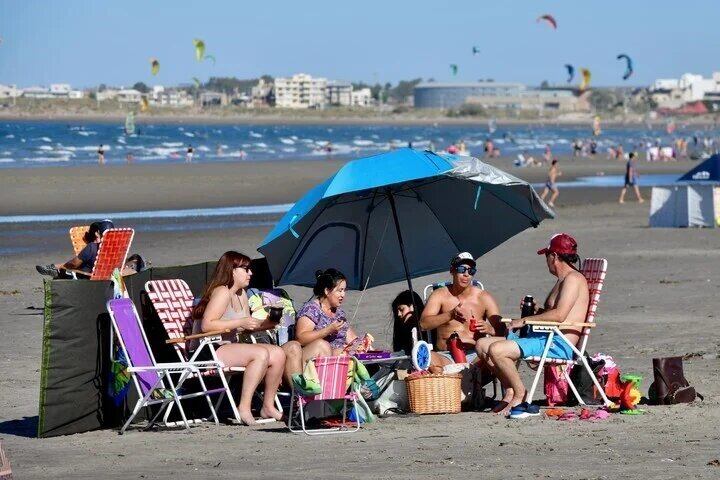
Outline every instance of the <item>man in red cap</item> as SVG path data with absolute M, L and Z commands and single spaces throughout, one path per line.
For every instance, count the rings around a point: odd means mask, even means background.
M 513 319 L 509 326 L 511 330 L 506 340 L 496 340 L 487 347 L 487 354 L 489 361 L 506 390 L 506 394 L 502 401 L 507 403 L 500 412 L 509 414 L 510 418 L 523 418 L 539 414 L 539 408 L 524 401 L 526 392 L 516 366 L 519 359 L 530 357 L 541 357 L 545 348 L 548 334 L 544 332 L 534 332 L 531 328 L 525 337 L 520 337 L 519 330 L 529 320 L 559 323 L 584 323 L 589 303 L 589 291 L 586 279 L 577 269 L 575 265 L 580 262 L 577 252 L 577 243 L 569 234 L 561 233 L 553 235 L 548 246 L 537 251 L 538 255 L 545 255 L 548 271 L 558 279 L 547 297 L 542 308 L 536 308 L 535 314 L 521 319 Z M 573 350 L 560 338 L 554 336 L 548 352 L 548 358 L 573 359 Z M 577 328 L 569 327 L 560 329 L 568 340 L 576 344 L 582 334 Z

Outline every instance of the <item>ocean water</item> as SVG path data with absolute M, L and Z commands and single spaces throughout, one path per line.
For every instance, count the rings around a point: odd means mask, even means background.
M 441 150 L 462 139 L 472 154 L 482 155 L 484 140 L 491 138 L 504 155 L 513 156 L 520 153 L 541 154 L 548 144 L 555 154 L 570 154 L 574 138 L 587 139 L 591 136 L 590 126 L 556 126 L 552 125 L 500 126 L 492 134 L 486 125 L 475 126 L 307 125 L 262 125 L 136 124 L 136 134 L 125 136 L 123 123 L 0 121 L 0 168 L 97 164 L 97 148 L 103 143 L 107 164 L 124 164 L 129 154 L 135 163 L 179 163 L 184 161 L 188 144 L 195 148 L 194 162 L 228 162 L 248 160 L 264 161 L 302 159 L 352 158 L 366 156 L 411 144 L 416 148 L 433 148 Z M 670 145 L 676 136 L 717 138 L 720 131 L 703 127 L 680 125 L 671 137 L 663 127 L 628 126 L 604 128 L 601 136 L 596 139 L 599 153 L 604 156 L 609 147 L 622 144 L 625 149 L 644 149 L 647 142 Z

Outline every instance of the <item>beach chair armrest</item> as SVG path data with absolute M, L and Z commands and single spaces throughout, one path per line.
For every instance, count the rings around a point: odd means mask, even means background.
M 533 326 L 556 327 L 561 327 L 593 328 L 597 326 L 597 324 L 584 322 L 582 323 L 560 323 L 548 321 L 530 320 L 526 320 L 523 324 Z M 502 318 L 500 322 L 508 324 L 513 320 L 510 318 Z
M 232 331 L 230 328 L 221 330 L 189 335 L 166 340 L 166 344 L 182 343 L 192 339 L 197 339 L 209 337 L 219 336 L 227 333 L 231 333 Z
M 82 270 L 70 269 L 63 269 L 66 273 L 78 275 L 85 278 L 90 278 L 92 274 L 90 273 L 92 272 L 87 272 Z
M 199 369 L 192 364 L 184 363 L 178 363 L 163 363 L 154 365 L 142 366 L 131 366 L 127 367 L 127 371 L 132 373 L 133 372 L 162 371 L 179 371 L 188 370 L 195 371 Z

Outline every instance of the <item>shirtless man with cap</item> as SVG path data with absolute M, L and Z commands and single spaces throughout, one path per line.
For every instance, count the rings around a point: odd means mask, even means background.
M 536 314 L 525 318 L 512 320 L 507 340 L 487 341 L 487 345 L 483 345 L 489 365 L 493 368 L 507 392 L 503 401 L 507 403 L 500 413 L 509 413 L 510 418 L 522 418 L 539 415 L 538 407 L 525 402 L 526 391 L 517 369 L 517 360 L 528 357 L 541 357 L 548 337 L 548 333 L 531 331 L 522 339 L 515 330 L 524 326 L 527 320 L 552 322 L 560 324 L 567 323 L 584 323 L 589 303 L 589 291 L 587 281 L 574 265 L 579 262 L 576 239 L 565 233 L 559 233 L 552 237 L 548 246 L 538 251 L 538 255 L 544 255 L 549 273 L 558 279 L 545 300 L 544 307 L 536 310 Z M 574 352 L 561 338 L 554 336 L 548 354 L 549 358 L 565 359 L 569 360 L 573 358 Z M 576 327 L 560 328 L 567 339 L 575 345 L 582 334 Z
M 436 330 L 436 342 L 437 354 L 432 357 L 432 367 L 441 367 L 455 362 L 448 351 L 447 340 L 456 331 L 465 347 L 468 362 L 476 361 L 478 356 L 475 350 L 475 337 L 505 335 L 505 327 L 502 323 L 497 304 L 491 294 L 473 285 L 472 280 L 477 270 L 473 256 L 467 252 L 461 252 L 451 260 L 450 271 L 453 283 L 446 288 L 436 289 L 430 296 L 421 316 L 420 325 L 423 330 Z M 470 330 L 471 322 L 474 318 L 475 332 Z

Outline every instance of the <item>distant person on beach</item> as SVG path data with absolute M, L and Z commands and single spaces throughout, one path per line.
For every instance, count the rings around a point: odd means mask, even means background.
M 590 154 L 591 156 L 595 156 L 597 153 L 597 143 L 595 140 L 591 140 L 590 143 Z
M 559 170 L 558 163 L 558 159 L 553 159 L 550 168 L 548 172 L 548 177 L 545 186 L 540 198 L 544 201 L 548 193 L 553 192 L 548 202 L 549 207 L 554 207 L 554 203 L 559 195 L 559 191 L 557 185 L 557 177 L 561 176 L 562 172 Z
M 345 275 L 333 268 L 316 272 L 316 282 L 313 288 L 313 296 L 297 313 L 296 338 L 303 347 L 303 363 L 312 358 L 319 356 L 341 355 L 350 348 L 355 348 L 362 339 L 349 324 L 345 312 L 341 307 L 345 297 L 347 284 Z
M 134 160 L 134 157 L 132 153 L 127 153 L 126 158 L 126 162 L 127 164 L 131 164 Z
M 469 363 L 477 361 L 485 380 L 490 380 L 489 372 L 484 368 L 485 343 L 487 338 L 504 337 L 506 328 L 500 321 L 499 308 L 493 296 L 487 291 L 473 285 L 472 280 L 478 269 L 473 256 L 468 252 L 460 252 L 450 261 L 450 272 L 452 279 L 452 284 L 446 288 L 436 289 L 429 298 L 420 318 L 420 326 L 427 331 L 436 330 L 435 345 L 438 355 L 431 358 L 431 366 L 437 366 L 438 370 L 445 365 L 455 363 L 448 346 L 449 337 L 457 332 Z
M 186 154 L 186 163 L 192 163 L 193 158 L 194 154 L 194 147 L 193 149 L 192 145 L 188 145 L 187 151 Z
M 551 162 L 553 157 L 552 154 L 551 148 L 549 144 L 546 144 L 543 156 L 543 161 L 544 159 L 545 164 L 549 165 Z
M 72 278 L 67 272 L 67 270 L 74 270 L 84 272 L 89 276 L 92 272 L 103 236 L 106 231 L 114 227 L 113 222 L 108 219 L 92 223 L 89 230 L 85 234 L 83 239 L 87 245 L 76 256 L 64 263 L 44 265 L 37 265 L 36 269 L 40 274 L 49 276 L 54 279 L 63 278 Z
M 573 157 L 577 157 L 581 156 L 583 147 L 582 145 L 582 141 L 576 138 L 573 142 Z
M 105 145 L 101 144 L 100 145 L 97 152 L 98 158 L 98 164 L 102 166 L 103 165 L 105 164 L 105 151 L 104 146 Z
M 639 175 L 638 174 L 635 160 L 636 156 L 635 152 L 630 152 L 628 160 L 626 164 L 625 181 L 623 188 L 622 188 L 618 202 L 623 204 L 628 187 L 632 187 L 635 193 L 638 202 L 643 204 L 644 200 L 641 195 L 638 184 Z
M 529 331 L 522 339 L 517 331 L 522 328 L 527 320 L 551 322 L 561 325 L 565 323 L 584 323 L 589 303 L 589 291 L 587 281 L 574 264 L 579 264 L 577 243 L 569 234 L 561 233 L 553 236 L 548 246 L 538 251 L 538 255 L 545 255 L 547 270 L 558 279 L 547 297 L 542 308 L 535 307 L 535 314 L 521 319 L 513 319 L 509 326 L 510 332 L 506 339 L 496 339 L 488 348 L 488 356 L 490 364 L 505 389 L 505 394 L 501 404 L 506 403 L 500 413 L 509 413 L 511 418 L 521 419 L 526 417 L 539 415 L 539 408 L 526 402 L 526 390 L 518 372 L 517 363 L 521 358 L 542 356 L 548 337 L 547 333 Z M 549 357 L 571 360 L 574 356 L 573 350 L 563 341 L 555 335 L 550 346 Z M 582 332 L 572 327 L 561 328 L 565 337 L 575 345 L 578 341 Z
M 221 335 L 228 342 L 217 347 L 217 357 L 227 367 L 244 367 L 241 395 L 237 406 L 241 420 L 248 426 L 256 423 L 251 407 L 254 392 L 264 378 L 264 385 L 262 405 L 260 412 L 262 418 L 282 419 L 282 413 L 275 408 L 274 400 L 281 381 L 286 359 L 284 351 L 276 345 L 239 343 L 237 333 L 249 333 L 263 329 L 263 321 L 252 317 L 246 292 L 252 274 L 250 258 L 236 251 L 228 251 L 221 256 L 198 304 L 193 310 L 193 333 L 203 333 L 228 330 L 232 331 Z

